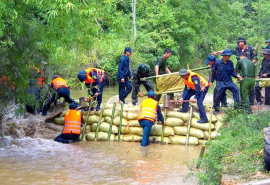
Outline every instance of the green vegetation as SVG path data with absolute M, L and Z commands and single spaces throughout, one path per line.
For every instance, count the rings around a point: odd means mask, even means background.
M 259 171 L 263 173 L 267 173 L 264 169 L 263 162 L 263 158 L 258 153 L 262 150 L 263 146 L 263 128 L 268 127 L 270 115 L 266 112 L 255 113 L 251 115 L 245 114 L 235 114 L 236 110 L 232 109 L 228 111 L 227 110 L 225 118 L 226 123 L 220 131 L 220 136 L 217 136 L 215 140 L 210 142 L 206 143 L 206 152 L 202 161 L 200 172 L 197 173 L 199 180 L 200 184 L 220 184 L 222 175 L 226 174 L 231 175 L 236 178 L 236 181 L 241 182 L 245 182 L 250 181 L 255 179 L 250 179 Z

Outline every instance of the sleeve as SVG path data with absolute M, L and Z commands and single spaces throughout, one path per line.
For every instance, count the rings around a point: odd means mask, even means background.
M 124 65 L 124 61 L 121 57 L 118 67 L 118 72 L 120 80 L 121 79 L 125 77 L 123 77 L 123 73 L 124 69 L 123 71 Z
M 234 69 L 233 63 L 231 61 L 231 67 L 230 72 L 231 70 L 231 76 L 235 77 L 236 79 L 238 75 L 236 73 Z
M 235 71 L 237 74 L 239 72 L 241 68 L 240 63 L 240 61 L 237 62 L 234 72 Z
M 193 76 L 192 79 L 193 83 L 194 83 L 196 88 L 195 97 L 193 98 L 197 99 L 200 95 L 201 91 L 200 82 L 199 78 L 197 76 Z
M 158 58 L 156 64 L 154 64 L 160 67 L 162 64 L 162 59 Z
M 98 94 L 100 91 L 101 85 L 100 81 L 100 77 L 99 79 L 96 71 L 91 71 L 93 72 L 89 74 L 95 81 L 97 88 L 96 87 Z
M 163 123 L 164 123 L 164 118 L 161 112 L 161 109 L 159 105 L 157 105 L 157 116 L 159 120 Z
M 261 77 L 262 73 L 262 66 L 264 65 L 262 61 L 261 66 L 258 76 Z
M 209 82 L 213 83 L 215 79 L 215 76 L 216 66 L 215 63 L 211 69 L 211 71 L 209 75 Z
M 252 60 L 257 60 L 258 59 L 257 56 L 257 51 L 252 47 L 251 46 L 252 50 L 251 55 Z

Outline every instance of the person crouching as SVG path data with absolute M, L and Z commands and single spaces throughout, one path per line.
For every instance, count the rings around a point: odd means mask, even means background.
M 79 137 L 81 133 L 82 122 L 83 120 L 81 112 L 78 110 L 77 106 L 78 105 L 74 102 L 69 105 L 70 110 L 65 114 L 64 122 L 64 126 L 62 134 L 58 135 L 54 140 L 58 142 L 67 143 L 78 141 Z
M 159 102 L 155 100 L 155 95 L 153 91 L 149 91 L 148 94 L 148 98 L 144 100 L 141 104 L 140 111 L 138 119 L 139 123 L 143 128 L 144 130 L 141 146 L 146 146 L 150 144 L 149 139 L 150 132 L 153 124 L 155 123 L 157 117 L 160 120 L 164 126 L 165 123 L 164 118 L 161 112 L 161 109 L 158 103 Z

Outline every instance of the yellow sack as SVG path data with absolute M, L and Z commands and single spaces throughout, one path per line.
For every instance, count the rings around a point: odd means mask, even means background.
M 108 133 L 104 132 L 98 132 L 98 136 L 97 140 L 100 141 L 107 141 L 108 139 Z M 95 132 L 90 132 L 86 135 L 86 139 L 89 141 L 94 141 L 95 139 Z M 116 135 L 112 134 L 110 136 L 110 141 L 114 141 L 115 136 Z
M 97 123 L 99 119 L 99 116 L 95 115 L 91 115 L 88 117 L 87 124 L 90 124 Z M 83 116 L 83 122 L 84 124 L 86 120 L 86 116 Z M 101 119 L 101 122 L 105 121 L 104 120 L 103 116 Z
M 134 120 L 138 119 L 139 113 L 133 112 L 123 112 L 123 118 L 124 118 L 128 120 Z
M 128 126 L 133 127 L 141 127 L 138 121 L 139 120 L 129 120 L 128 122 Z
M 211 131 L 211 138 L 209 139 L 214 140 L 218 132 L 215 130 L 213 131 Z M 208 131 L 204 131 L 204 139 L 207 139 L 208 141 L 209 133 Z
M 57 124 L 58 125 L 64 125 L 64 117 L 56 117 L 54 118 L 53 119 L 53 123 Z
M 153 136 L 161 136 L 162 134 L 162 125 L 153 125 L 151 129 L 150 135 Z M 172 136 L 174 135 L 174 131 L 172 127 L 166 126 L 165 127 L 164 132 L 164 136 Z
M 209 130 L 209 123 L 197 123 L 198 119 L 194 118 L 192 118 L 191 124 L 191 128 L 192 127 L 202 130 L 207 131 Z M 212 123 L 211 125 L 211 130 L 215 129 L 214 128 L 214 126 Z
M 140 142 L 142 139 L 142 137 L 137 135 L 122 135 L 121 133 L 120 138 L 120 140 L 126 142 Z M 115 139 L 116 140 L 118 140 L 118 136 L 116 134 Z
M 176 135 L 180 135 L 185 136 L 187 135 L 187 127 L 185 126 L 176 126 L 178 127 L 174 127 L 174 132 Z M 204 134 L 202 130 L 195 128 L 190 128 L 190 136 L 193 136 L 199 138 L 203 138 L 204 136 Z
M 223 125 L 224 124 L 220 121 L 217 121 L 214 125 L 216 130 L 218 131 Z
M 167 117 L 179 118 L 184 122 L 188 121 L 189 119 L 189 113 L 187 113 L 189 112 L 185 113 L 174 111 L 168 111 L 167 113 Z
M 166 121 L 166 126 L 171 126 L 172 127 L 179 126 L 183 126 L 184 124 L 184 122 L 179 118 L 167 118 Z
M 174 74 L 173 74 L 165 76 L 161 76 L 156 78 L 157 80 L 157 84 L 156 86 L 158 90 L 158 93 L 160 93 L 168 91 L 174 91 L 183 90 L 185 86 L 184 81 L 178 74 L 178 73 Z
M 193 112 L 193 117 L 197 119 L 200 119 L 200 116 L 198 112 Z M 212 113 L 212 123 L 215 123 L 217 120 L 216 116 Z M 206 113 L 208 119 L 210 122 L 210 113 Z
M 113 123 L 115 125 L 119 126 L 120 122 L 120 116 L 118 116 L 114 118 Z M 122 118 L 122 126 L 127 126 L 128 124 L 127 120 L 124 118 Z
M 111 117 L 112 115 L 112 109 L 104 109 L 102 116 L 103 117 Z M 118 116 L 119 114 L 119 112 L 117 111 L 115 111 L 114 116 L 114 118 Z M 99 116 L 101 112 L 102 111 L 96 111 L 96 115 L 98 115 Z
M 186 136 L 182 136 L 174 135 L 176 136 L 171 136 L 169 137 L 172 144 L 180 144 L 184 145 L 186 142 Z M 189 145 L 198 145 L 199 141 L 198 142 L 198 138 L 190 136 L 188 142 L 189 140 Z

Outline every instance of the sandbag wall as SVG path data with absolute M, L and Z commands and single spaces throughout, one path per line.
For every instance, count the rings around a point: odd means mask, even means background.
M 182 113 L 168 109 L 166 119 L 166 123 L 164 135 L 164 142 L 174 144 L 185 144 L 186 142 L 187 128 L 189 120 L 189 113 Z M 121 135 L 120 137 L 121 141 L 132 142 L 141 142 L 143 134 L 143 129 L 138 122 L 139 106 L 125 105 L 124 107 L 121 130 Z M 205 123 L 201 124 L 197 122 L 199 118 L 199 113 L 193 112 L 192 116 L 190 132 L 189 143 L 193 145 L 202 144 L 208 140 L 209 132 L 209 123 Z M 99 128 L 98 136 L 95 140 L 102 141 L 107 141 L 112 115 L 112 104 L 107 105 L 102 115 Z M 87 141 L 94 141 L 95 139 L 97 126 L 101 111 L 91 111 L 87 123 L 86 132 L 85 136 Z M 110 140 L 113 141 L 118 141 L 118 136 L 120 120 L 120 105 L 117 105 L 112 123 L 112 126 Z M 156 123 L 152 128 L 150 134 L 150 142 L 157 142 L 161 141 L 162 129 L 161 123 Z M 222 125 L 222 120 L 217 120 L 216 115 L 212 115 L 211 134 L 211 139 L 215 139 L 219 129 Z M 53 123 L 60 125 L 64 125 L 64 116 L 68 108 L 58 117 L 53 119 Z M 83 117 L 85 123 L 87 112 L 83 111 Z

